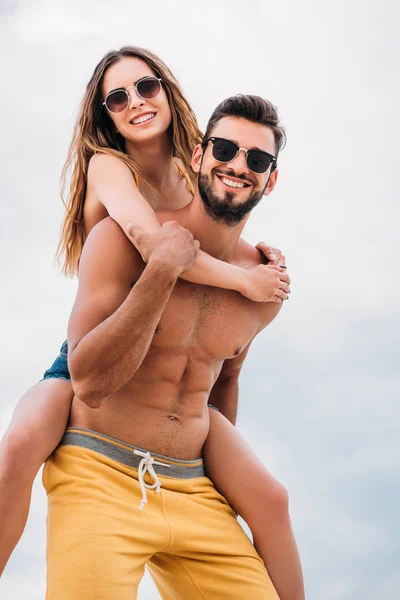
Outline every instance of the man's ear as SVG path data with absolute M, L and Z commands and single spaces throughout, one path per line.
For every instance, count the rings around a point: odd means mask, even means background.
M 270 194 L 273 190 L 276 184 L 278 176 L 278 169 L 276 169 L 270 174 L 269 178 L 268 183 L 264 191 L 264 195 L 266 196 Z
M 200 170 L 201 162 L 203 154 L 203 150 L 201 144 L 197 144 L 194 149 L 192 155 L 191 165 L 193 170 L 196 174 L 198 174 Z

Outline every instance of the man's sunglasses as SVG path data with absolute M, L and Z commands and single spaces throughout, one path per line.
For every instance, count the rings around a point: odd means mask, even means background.
M 116 114 L 124 112 L 128 107 L 130 102 L 129 97 L 128 90 L 134 88 L 139 97 L 145 100 L 150 100 L 155 98 L 160 94 L 162 79 L 151 76 L 146 76 L 137 81 L 135 85 L 129 86 L 127 89 L 123 88 L 112 91 L 107 95 L 103 104 L 109 112 Z
M 248 150 L 240 147 L 232 141 L 224 138 L 214 137 L 208 137 L 202 143 L 202 147 L 205 147 L 210 140 L 213 145 L 212 152 L 214 157 L 218 162 L 227 163 L 235 159 L 241 150 L 245 151 L 247 165 L 249 169 L 255 173 L 260 174 L 265 173 L 272 164 L 271 172 L 276 168 L 277 158 L 270 154 L 264 151 L 256 149 L 252 149 Z

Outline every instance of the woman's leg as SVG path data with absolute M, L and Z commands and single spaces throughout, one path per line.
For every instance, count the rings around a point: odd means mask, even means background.
M 66 428 L 73 394 L 71 383 L 62 379 L 46 379 L 32 387 L 22 398 L 15 409 L 11 423 L 0 444 L 0 576 L 12 552 L 23 532 L 28 515 L 33 482 L 40 467 L 57 446 Z
M 217 488 L 226 498 L 233 508 L 245 521 L 252 531 L 254 544 L 266 567 L 281 600 L 304 600 L 304 588 L 302 570 L 296 542 L 292 531 L 288 508 L 288 496 L 286 490 L 264 467 L 232 424 L 223 415 L 210 408 L 210 432 L 203 450 L 203 456 L 207 473 Z

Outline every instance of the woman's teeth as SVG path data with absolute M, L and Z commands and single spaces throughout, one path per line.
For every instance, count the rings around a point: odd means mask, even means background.
M 243 183 L 236 182 L 226 178 L 222 178 L 223 183 L 229 186 L 229 187 L 238 188 L 242 188 L 246 185 Z
M 151 113 L 138 118 L 132 121 L 132 122 L 134 125 L 142 123 L 151 119 L 155 116 L 155 113 Z

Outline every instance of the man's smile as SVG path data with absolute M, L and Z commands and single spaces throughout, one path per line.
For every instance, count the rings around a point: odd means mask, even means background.
M 227 186 L 230 190 L 237 189 L 241 189 L 250 187 L 251 184 L 241 179 L 234 177 L 229 176 L 221 173 L 216 173 L 217 178 L 223 183 L 226 188 Z

